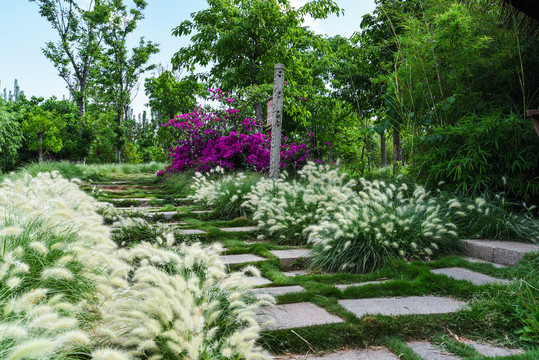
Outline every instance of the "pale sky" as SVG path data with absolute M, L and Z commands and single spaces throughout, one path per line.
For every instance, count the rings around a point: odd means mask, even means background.
M 60 99 L 64 96 L 69 97 L 64 80 L 58 76 L 53 64 L 43 55 L 41 49 L 47 41 L 57 41 L 58 36 L 47 21 L 39 15 L 37 4 L 24 0 L 0 0 L 0 90 L 3 95 L 3 89 L 13 90 L 14 79 L 18 79 L 19 85 L 28 97 L 33 95 L 48 98 L 54 95 Z M 207 7 L 206 1 L 200 0 L 149 0 L 144 13 L 145 18 L 140 22 L 136 31 L 131 36 L 131 46 L 136 45 L 141 36 L 160 45 L 160 52 L 151 58 L 151 63 L 160 64 L 166 68 L 171 68 L 170 61 L 173 54 L 188 43 L 187 37 L 178 38 L 171 35 L 171 30 L 185 20 L 190 18 L 190 14 Z M 358 31 L 362 16 L 373 11 L 375 7 L 374 0 L 334 0 L 345 11 L 345 15 L 338 18 L 335 16 L 322 20 L 307 19 L 305 24 L 317 33 L 332 36 L 339 35 L 347 37 Z M 144 93 L 143 82 L 141 80 L 139 92 L 132 104 L 136 115 L 145 109 L 144 105 L 148 100 Z M 302 5 L 306 0 L 292 0 L 293 5 Z

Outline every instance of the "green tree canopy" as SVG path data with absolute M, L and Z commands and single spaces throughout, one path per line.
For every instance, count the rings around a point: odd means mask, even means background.
M 227 90 L 271 83 L 273 78 L 273 68 L 275 63 L 284 63 L 287 67 L 287 74 L 294 74 L 295 76 L 286 75 L 288 79 L 304 77 L 309 65 L 296 61 L 302 58 L 299 53 L 314 46 L 314 34 L 300 27 L 304 17 L 309 15 L 315 18 L 323 18 L 332 13 L 340 13 L 340 9 L 333 0 L 318 0 L 309 2 L 299 9 L 294 9 L 288 0 L 209 0 L 207 9 L 192 14 L 192 19 L 183 22 L 172 31 L 175 36 L 192 35 L 190 45 L 179 50 L 171 60 L 176 69 L 184 68 L 193 72 L 196 65 L 211 66 L 208 76 L 210 81 Z M 262 121 L 262 105 L 259 101 L 256 106 L 256 118 Z

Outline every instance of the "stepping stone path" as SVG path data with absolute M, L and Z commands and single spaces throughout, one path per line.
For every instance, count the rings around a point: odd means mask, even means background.
M 448 276 L 458 280 L 466 280 L 470 282 L 475 285 L 494 284 L 492 283 L 505 284 L 509 284 L 510 281 L 503 279 L 496 278 L 476 272 L 467 269 L 455 267 L 450 268 L 444 268 L 432 270 L 431 272 Z
M 310 250 L 306 249 L 293 249 L 289 250 L 273 250 L 269 252 L 279 258 L 282 268 L 289 268 L 293 267 L 296 263 L 298 265 L 302 265 L 303 260 L 307 260 L 311 257 Z
M 295 285 L 297 286 L 287 286 L 273 287 L 269 287 L 256 289 L 252 290 L 256 293 L 261 294 L 268 294 L 276 296 L 291 293 L 304 292 L 305 290 L 303 287 L 299 286 Z
M 256 226 L 250 226 L 246 227 L 238 227 L 224 228 L 219 229 L 224 232 L 251 232 L 258 231 L 260 228 Z
M 445 297 L 429 296 L 418 296 L 351 299 L 338 299 L 338 304 L 358 317 L 378 314 L 389 316 L 424 314 L 443 314 L 455 312 L 466 308 L 468 303 Z M 328 324 L 343 323 L 343 319 L 310 302 L 279 304 L 273 307 L 264 308 L 257 318 L 264 330 L 290 329 Z M 509 242 L 478 240 L 463 240 L 468 257 L 463 259 L 472 262 L 486 262 L 498 267 L 516 264 L 527 251 L 539 251 L 538 245 Z M 125 193 L 125 198 L 110 199 L 111 204 L 127 201 L 138 202 L 140 207 L 118 208 L 127 211 L 141 210 L 153 215 L 159 215 L 169 220 L 182 213 L 175 211 L 160 211 L 158 207 L 150 206 L 150 202 L 156 199 L 148 197 L 128 198 L 138 189 L 147 193 L 151 190 L 160 191 L 155 187 L 130 186 L 128 180 L 112 184 L 94 185 L 104 191 L 116 194 Z M 400 359 L 401 354 L 395 354 L 384 348 L 369 348 L 369 349 L 338 351 L 331 354 L 296 355 L 277 356 L 276 360 L 393 360 Z M 277 296 L 293 293 L 301 293 L 306 291 L 304 287 L 299 285 L 277 286 L 269 279 L 250 276 L 244 278 L 254 287 L 251 291 L 256 297 L 265 294 Z M 460 280 L 466 280 L 477 285 L 496 283 L 507 284 L 508 280 L 495 278 L 463 268 L 454 267 L 430 270 L 435 274 L 444 275 Z M 311 256 L 309 249 L 290 248 L 285 250 L 273 250 L 269 252 L 280 260 L 281 269 L 289 269 L 305 266 Z M 431 343 L 424 341 L 413 341 L 406 344 L 419 356 L 425 360 L 459 360 L 460 358 Z M 506 349 L 485 344 L 466 341 L 466 343 L 485 356 L 502 356 L 521 353 L 520 350 Z M 235 254 L 233 255 L 221 255 L 220 259 L 227 265 L 233 265 L 270 260 L 253 254 Z M 206 235 L 205 231 L 197 229 L 189 229 L 186 222 L 163 222 L 167 226 L 182 226 L 174 232 L 184 235 Z M 378 280 L 347 284 L 334 284 L 335 288 L 343 291 L 351 287 L 356 287 L 381 284 L 389 280 Z M 257 232 L 261 229 L 255 226 L 221 228 L 220 230 L 229 233 Z M 283 275 L 290 278 L 310 274 L 305 269 L 291 271 L 282 271 Z M 209 214 L 212 210 L 190 210 L 191 214 Z M 316 276 L 312 276 L 312 281 L 316 282 Z M 187 199 L 175 199 L 181 201 Z
M 387 350 L 388 349 L 372 349 L 352 350 L 335 353 L 327 355 L 320 356 L 310 355 L 304 356 L 298 355 L 294 356 L 276 357 L 275 360 L 398 360 L 399 358 Z
M 508 266 L 506 265 L 505 265 L 494 263 L 481 259 L 470 257 L 463 257 L 463 259 L 470 262 L 479 263 L 491 264 L 493 266 L 497 268 L 504 268 Z
M 176 230 L 175 232 L 182 235 L 202 235 L 206 234 L 206 232 L 201 230 L 195 229 L 178 229 L 180 230 Z
M 454 354 L 452 354 L 439 346 L 430 343 L 425 341 L 413 341 L 406 344 L 417 354 L 425 360 L 460 360 L 460 358 Z M 505 356 L 521 354 L 523 351 L 516 349 L 508 349 L 501 347 L 494 346 L 489 344 L 466 340 L 463 343 L 474 348 L 480 354 L 488 357 Z
M 224 255 L 220 256 L 221 261 L 226 265 L 242 264 L 243 263 L 262 261 L 267 260 L 267 259 L 255 255 L 249 254 L 240 254 L 236 255 Z
M 308 275 L 308 272 L 305 270 L 297 270 L 293 271 L 283 272 L 283 276 L 284 275 L 288 277 L 301 276 Z
M 468 341 L 464 341 L 465 344 L 474 347 L 476 351 L 485 356 L 493 357 L 496 356 L 506 356 L 520 354 L 522 353 L 522 350 L 516 349 L 509 349 L 501 347 L 490 345 L 492 344 L 480 343 L 476 342 L 467 340 Z
M 465 248 L 465 254 L 469 256 L 485 260 L 489 262 L 505 265 L 515 266 L 525 254 L 534 251 L 539 253 L 539 246 L 534 244 L 503 241 L 477 240 L 462 240 Z
M 372 281 L 360 283 L 350 284 L 335 285 L 335 287 L 342 291 L 350 287 L 356 287 L 360 286 L 371 285 L 380 284 L 386 282 L 386 280 L 382 280 L 384 281 Z
M 414 352 L 420 356 L 425 360 L 459 360 L 461 359 L 432 344 L 428 342 L 422 341 L 417 341 L 413 342 L 406 343 Z
M 340 318 L 331 314 L 322 308 L 310 303 L 296 303 L 280 305 L 266 309 L 262 315 L 257 316 L 257 320 L 262 324 L 263 329 L 267 330 L 284 329 L 334 323 L 340 323 L 344 321 Z
M 373 315 L 377 314 L 394 316 L 399 315 L 428 314 L 439 314 L 455 312 L 464 308 L 467 303 L 448 298 L 432 296 L 413 296 L 409 297 L 377 298 L 360 299 L 339 300 L 339 304 L 359 317 L 369 314 Z

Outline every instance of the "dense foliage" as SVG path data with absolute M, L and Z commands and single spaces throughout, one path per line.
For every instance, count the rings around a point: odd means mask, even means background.
M 270 139 L 264 129 L 266 102 L 271 94 L 273 65 L 278 62 L 286 64 L 283 127 L 288 139 L 285 144 L 283 165 L 299 167 L 309 157 L 332 163 L 339 158 L 349 173 L 358 178 L 393 163 L 393 173 L 403 172 L 429 188 L 444 180 L 443 189 L 474 197 L 487 192 L 504 193 L 504 197 L 519 203 L 538 203 L 538 141 L 524 110 L 539 107 L 539 77 L 535 70 L 539 65 L 539 38 L 533 30 L 520 28 L 518 20 L 501 5 L 481 0 L 468 2 L 433 0 L 421 1 L 377 0 L 375 10 L 358 21 L 356 32 L 351 38 L 322 36 L 301 25 L 306 18 L 320 19 L 344 12 L 331 0 L 310 1 L 296 8 L 289 0 L 241 0 L 209 1 L 207 7 L 190 15 L 173 29 L 173 36 L 190 37 L 190 43 L 178 50 L 171 60 L 172 67 L 152 65 L 150 56 L 158 50 L 157 44 L 142 39 L 131 51 L 126 44 L 144 14 L 147 2 L 102 1 L 87 9 L 74 0 L 55 2 L 34 0 L 61 40 L 48 42 L 43 50 L 65 80 L 75 107 L 54 99 L 28 99 L 16 83 L 11 97 L 4 91 L 2 160 L 4 171 L 36 159 L 112 162 L 164 161 L 173 148 L 171 171 L 204 170 L 218 165 L 228 169 L 263 170 L 267 167 L 267 145 Z M 129 106 L 141 75 L 151 69 L 157 70 L 144 81 L 151 112 L 134 115 Z M 225 114 L 226 106 L 210 107 L 212 98 L 203 90 L 209 87 L 223 89 L 224 97 L 234 97 L 234 113 Z M 209 66 L 206 72 L 200 72 L 199 66 Z
M 530 215 L 509 213 L 500 205 L 500 201 L 478 198 L 471 200 L 457 198 L 439 190 L 429 191 L 422 186 L 394 180 L 386 181 L 359 179 L 358 183 L 337 169 L 324 165 L 309 163 L 298 172 L 297 178 L 291 179 L 284 173 L 279 180 L 248 178 L 243 174 L 210 179 L 211 174 L 195 176 L 195 194 L 190 198 L 207 205 L 222 208 L 226 203 L 226 211 L 218 211 L 221 216 L 236 216 L 240 214 L 250 214 L 260 227 L 263 234 L 282 244 L 313 245 L 311 265 L 328 271 L 367 272 L 380 267 L 392 258 L 402 258 L 407 260 L 430 259 L 444 253 L 456 252 L 459 248 L 457 238 L 482 238 L 539 242 L 539 225 Z

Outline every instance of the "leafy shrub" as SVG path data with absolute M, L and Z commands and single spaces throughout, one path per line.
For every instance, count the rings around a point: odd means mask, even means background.
M 456 125 L 436 128 L 430 134 L 420 137 L 414 159 L 413 170 L 420 176 L 435 183 L 445 181 L 450 188 L 464 194 L 473 196 L 480 193 L 505 193 L 507 197 L 530 203 L 539 204 L 539 169 L 538 165 L 539 143 L 530 121 L 516 115 L 504 116 L 499 114 L 486 116 L 471 115 L 460 120 Z
M 486 200 L 485 198 L 479 197 L 472 200 L 465 198 L 460 200 L 454 197 L 451 198 L 445 202 L 446 206 L 451 210 L 452 220 L 458 227 L 462 235 L 468 238 L 517 241 L 530 242 L 539 242 L 539 224 L 533 217 L 531 213 L 532 207 L 525 213 L 517 213 L 508 210 L 508 205 L 503 198 L 496 196 L 495 198 Z
M 352 189 L 356 182 L 346 180 L 346 175 L 340 175 L 338 169 L 332 169 L 327 165 L 318 165 L 310 162 L 298 172 L 299 179 L 290 181 L 286 172 L 278 180 L 266 179 L 260 180 L 246 197 L 243 205 L 253 213 L 253 218 L 268 236 L 274 237 L 277 242 L 289 244 L 306 244 L 307 234 L 303 232 L 309 225 L 318 224 L 331 218 L 335 213 L 344 211 L 350 207 L 356 206 L 355 201 L 357 197 Z
M 310 226 L 306 230 L 309 234 L 309 240 L 313 245 L 311 265 L 332 271 L 368 272 L 383 265 L 391 257 L 398 257 L 410 260 L 415 259 L 429 259 L 439 253 L 448 251 L 457 247 L 457 226 L 448 221 L 449 214 L 443 211 L 437 199 L 419 185 L 411 189 L 405 184 L 396 185 L 382 181 L 369 181 L 360 179 L 362 189 L 353 201 L 355 206 L 342 209 L 327 220 Z
M 163 125 L 175 129 L 178 146 L 173 149 L 169 156 L 172 160 L 171 164 L 166 168 L 167 173 L 181 172 L 193 169 L 200 171 L 208 171 L 218 166 L 227 170 L 237 170 L 268 171 L 270 163 L 270 150 L 271 136 L 259 132 L 263 125 L 250 118 L 239 120 L 238 111 L 229 107 L 234 100 L 218 91 L 214 91 L 214 99 L 222 101 L 228 109 L 221 111 L 214 111 L 210 112 L 202 108 L 178 116 Z M 281 166 L 293 170 L 298 169 L 310 159 L 309 150 L 304 141 L 295 142 L 285 136 L 282 139 Z M 165 171 L 161 171 L 159 175 L 164 175 Z
M 0 172 L 11 170 L 14 168 L 17 157 L 17 150 L 21 147 L 23 138 L 22 138 L 20 126 L 18 122 L 14 120 L 12 115 L 5 110 L 4 100 L 0 98 Z
M 258 308 L 272 298 L 255 299 L 246 291 L 249 286 L 242 273 L 227 274 L 224 265 L 219 260 L 219 246 L 177 245 L 172 235 L 154 243 L 142 242 L 133 247 L 119 249 L 110 238 L 110 232 L 96 211 L 100 204 L 77 188 L 76 184 L 50 174 L 41 173 L 34 178 L 28 175 L 13 180 L 5 179 L 0 189 L 0 311 L 3 315 L 0 321 L 0 359 L 53 359 L 88 358 L 95 360 L 115 359 L 212 358 L 269 359 L 269 355 L 255 344 L 260 329 L 254 317 Z

